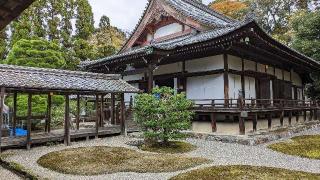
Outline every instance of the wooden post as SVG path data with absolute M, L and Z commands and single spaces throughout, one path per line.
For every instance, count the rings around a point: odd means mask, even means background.
M 241 117 L 241 115 L 240 113 L 239 120 L 239 131 L 240 135 L 245 135 L 245 118 Z
M 212 132 L 217 132 L 217 126 L 216 117 L 215 113 L 211 113 L 211 118 Z
M 65 129 L 63 130 L 65 130 L 64 135 L 64 141 L 65 145 L 69 146 L 71 141 L 70 136 L 70 118 L 69 114 L 70 110 L 69 103 L 69 95 L 65 95 L 65 120 L 64 125 Z
M 318 120 L 317 108 L 316 110 L 315 108 L 314 113 L 314 120 Z
M 51 129 L 51 121 L 52 107 L 51 109 L 52 105 L 52 97 L 50 93 L 49 92 L 47 99 L 47 111 L 46 126 L 46 132 L 50 133 Z
M 300 115 L 299 110 L 296 114 L 296 121 L 298 124 L 299 121 L 299 117 Z
M 308 121 L 307 120 L 307 111 L 305 110 L 303 111 L 304 115 L 303 113 L 304 118 L 303 116 L 304 119 L 304 122 Z
M 151 93 L 153 88 L 153 71 L 152 64 L 149 64 L 148 67 L 148 92 Z
M 228 70 L 229 72 L 228 61 L 228 55 L 226 54 L 223 55 L 224 63 L 224 95 L 225 103 L 225 107 L 229 107 L 229 77 Z
M 105 120 L 104 115 L 104 95 L 101 95 L 100 106 L 100 127 L 103 127 L 104 125 L 104 118 Z
M 241 81 L 241 85 L 242 95 L 245 100 L 245 76 L 244 72 L 245 64 L 243 57 L 242 60 L 242 66 Z
M 13 99 L 13 135 L 15 138 L 16 134 L 16 130 L 17 118 L 17 92 L 14 92 Z
M 257 130 L 257 124 L 258 118 L 258 114 L 256 114 L 258 113 L 254 114 L 253 123 L 253 131 L 256 132 Z
M 125 105 L 124 99 L 124 95 L 122 92 L 121 97 L 121 124 L 120 122 L 121 128 L 121 134 L 125 136 L 127 136 L 127 130 L 126 123 L 125 108 L 126 108 Z
M 27 113 L 28 111 L 27 116 L 27 150 L 30 150 L 31 146 L 31 124 L 32 108 L 32 95 L 30 92 L 28 95 L 28 108 Z
M 113 93 L 111 93 L 111 105 L 110 109 L 111 123 L 112 124 L 114 125 L 115 123 L 115 94 Z
M 289 111 L 289 115 L 288 119 L 290 127 L 292 124 L 292 111 Z
M 77 100 L 76 115 L 76 129 L 79 130 L 80 128 L 80 95 L 77 95 Z
M 310 111 L 309 116 L 309 121 L 312 121 L 313 119 L 313 112 L 310 108 L 310 110 L 309 113 Z
M 99 132 L 99 119 L 100 121 L 99 112 L 99 106 L 98 108 L 99 104 L 99 95 L 96 95 L 96 99 L 95 103 L 96 109 L 96 119 L 95 124 L 96 130 L 95 135 L 96 133 L 95 138 L 98 138 Z
M 2 134 L 3 118 L 3 114 L 4 116 L 3 112 L 4 104 L 5 88 L 3 87 L 1 87 L 0 103 L 0 154 L 2 150 L 1 149 L 2 138 Z
M 268 129 L 271 129 L 272 127 L 272 113 L 271 112 L 267 115 L 268 117 Z
M 280 125 L 283 126 L 284 124 L 284 111 L 281 111 L 280 116 Z

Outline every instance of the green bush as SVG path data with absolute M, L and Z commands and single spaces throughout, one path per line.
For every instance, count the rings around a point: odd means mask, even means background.
M 181 139 L 185 137 L 185 134 L 181 133 L 182 130 L 188 130 L 191 126 L 191 120 L 194 113 L 191 109 L 193 105 L 192 101 L 186 99 L 186 95 L 183 93 L 179 94 L 175 94 L 173 89 L 166 87 L 161 88 L 155 88 L 151 94 L 140 94 L 136 96 L 134 106 L 134 111 L 135 121 L 142 127 L 144 134 L 145 140 L 149 143 L 154 143 L 159 142 L 164 144 L 168 144 L 169 140 Z

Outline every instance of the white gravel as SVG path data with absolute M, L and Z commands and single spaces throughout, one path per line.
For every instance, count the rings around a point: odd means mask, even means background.
M 41 156 L 53 151 L 56 151 L 68 148 L 72 148 L 88 146 L 109 146 L 124 147 L 136 149 L 137 148 L 129 146 L 124 143 L 135 139 L 118 136 L 120 137 L 113 137 L 102 139 L 94 140 L 87 142 L 78 142 L 69 147 L 62 145 L 47 147 L 40 147 L 34 148 L 30 151 L 22 150 L 11 150 L 15 155 L 8 157 L 7 160 L 16 162 L 44 178 L 53 179 L 89 179 L 140 179 L 151 179 L 155 180 L 160 179 L 167 179 L 180 173 L 194 169 L 216 165 L 247 165 L 262 166 L 275 167 L 308 172 L 320 173 L 320 160 L 314 160 L 292 156 L 287 155 L 275 152 L 266 148 L 266 145 L 252 146 L 248 146 L 236 144 L 228 144 L 217 142 L 194 139 L 188 139 L 187 141 L 198 146 L 198 149 L 192 152 L 184 154 L 187 156 L 198 157 L 202 157 L 213 160 L 213 163 L 200 166 L 183 171 L 171 173 L 119 173 L 94 176 L 78 176 L 61 174 L 41 167 L 37 163 L 37 161 Z M 315 129 L 313 130 L 297 134 L 295 135 L 314 134 L 320 134 L 320 129 Z M 2 174 L 0 169 L 0 180 Z
M 0 166 L 0 179 L 3 180 L 5 179 L 10 180 L 21 180 L 23 179 L 10 171 Z

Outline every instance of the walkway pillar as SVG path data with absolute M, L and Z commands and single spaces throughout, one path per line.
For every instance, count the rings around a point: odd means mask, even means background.
M 3 114 L 4 116 L 3 112 L 4 104 L 5 88 L 3 87 L 1 88 L 0 101 L 0 154 L 1 152 L 1 148 L 2 138 L 2 134 L 3 118 Z
M 253 119 L 253 131 L 256 132 L 257 131 L 257 127 L 258 115 L 259 114 L 255 113 Z
M 95 105 L 96 107 L 96 115 L 95 126 L 96 130 L 95 128 L 95 135 L 96 133 L 95 138 L 98 138 L 99 132 L 99 119 L 100 121 L 99 112 L 99 95 L 96 95 Z
M 240 135 L 245 135 L 245 118 L 240 116 L 242 115 L 240 113 L 239 120 L 239 129 Z
M 317 109 L 315 109 L 314 112 L 314 120 L 318 120 L 318 116 Z
M 305 114 L 303 114 L 304 118 L 304 122 L 308 121 L 307 120 L 307 111 L 305 109 L 303 113 Z
M 13 97 L 13 117 L 12 115 L 13 121 L 13 135 L 14 137 L 16 136 L 16 132 L 17 116 L 17 92 L 14 92 Z
M 28 103 L 27 118 L 27 150 L 30 150 L 31 146 L 31 127 L 32 123 L 31 125 L 32 108 L 32 95 L 30 92 L 28 95 Z
M 299 120 L 300 112 L 298 111 L 296 115 L 296 121 L 298 124 Z
M 280 125 L 283 126 L 284 124 L 284 111 L 281 111 L 280 116 Z
M 100 127 L 104 127 L 104 118 L 105 120 L 104 113 L 105 115 L 104 110 L 104 95 L 101 95 L 100 106 L 100 124 L 99 122 L 100 126 Z
M 111 105 L 110 109 L 111 123 L 112 124 L 114 125 L 115 123 L 115 94 L 113 93 L 111 93 Z
M 47 102 L 47 113 L 46 124 L 45 131 L 49 133 L 50 133 L 51 129 L 51 121 L 52 107 L 51 109 L 52 105 L 52 97 L 51 93 L 48 93 Z
M 64 125 L 65 129 L 63 130 L 65 130 L 64 135 L 64 141 L 65 145 L 69 146 L 71 141 L 70 136 L 70 117 L 69 113 L 70 115 L 69 99 L 69 95 L 65 95 L 65 120 Z
M 77 95 L 77 100 L 76 115 L 76 129 L 79 130 L 80 128 L 80 95 Z
M 153 88 L 153 71 L 152 64 L 149 64 L 148 67 L 148 92 L 151 93 Z
M 268 121 L 268 129 L 271 129 L 272 127 L 272 113 L 271 112 L 267 115 Z
M 127 129 L 126 125 L 127 126 L 126 122 L 125 107 L 126 109 L 124 99 L 124 95 L 122 92 L 121 97 L 121 124 L 120 122 L 121 130 L 121 134 L 125 136 L 127 136 Z
M 216 118 L 216 114 L 215 113 L 211 113 L 211 118 L 212 132 L 217 132 L 217 127 Z
M 292 111 L 289 111 L 289 115 L 288 119 L 290 127 L 292 124 Z

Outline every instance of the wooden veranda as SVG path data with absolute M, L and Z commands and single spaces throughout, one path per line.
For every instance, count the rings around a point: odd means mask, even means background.
M 119 75 L 109 75 L 72 71 L 59 70 L 0 65 L 0 86 L 1 90 L 0 97 L 0 150 L 4 147 L 26 146 L 29 150 L 33 144 L 43 143 L 53 141 L 59 141 L 64 140 L 66 145 L 70 145 L 71 139 L 96 137 L 104 135 L 117 134 L 122 134 L 126 135 L 127 131 L 126 125 L 124 93 L 137 93 L 140 91 L 121 80 Z M 44 132 L 36 133 L 32 133 L 32 121 L 38 117 L 32 115 L 32 95 L 47 95 L 47 109 L 45 117 L 45 125 Z M 80 95 L 89 95 L 95 97 L 95 117 L 94 128 L 86 129 L 79 128 L 80 120 Z M 52 110 L 52 95 L 64 96 L 65 100 L 64 121 L 64 130 L 51 130 Z M 27 134 L 24 138 L 16 136 L 16 128 L 17 120 L 22 118 L 17 116 L 18 107 L 17 106 L 17 97 L 22 94 L 28 96 L 27 105 L 27 115 L 26 120 L 27 128 Z M 2 134 L 4 132 L 3 121 L 3 112 L 5 95 L 13 95 L 12 127 L 11 134 L 7 137 L 3 137 Z M 112 124 L 106 127 L 103 126 L 104 117 L 102 112 L 104 108 L 104 98 L 107 94 L 111 94 L 111 104 L 110 108 Z M 77 104 L 76 113 L 76 129 L 70 130 L 70 95 L 76 95 Z M 117 95 L 120 106 L 119 113 L 117 117 L 120 122 L 116 123 L 116 111 L 115 98 Z

